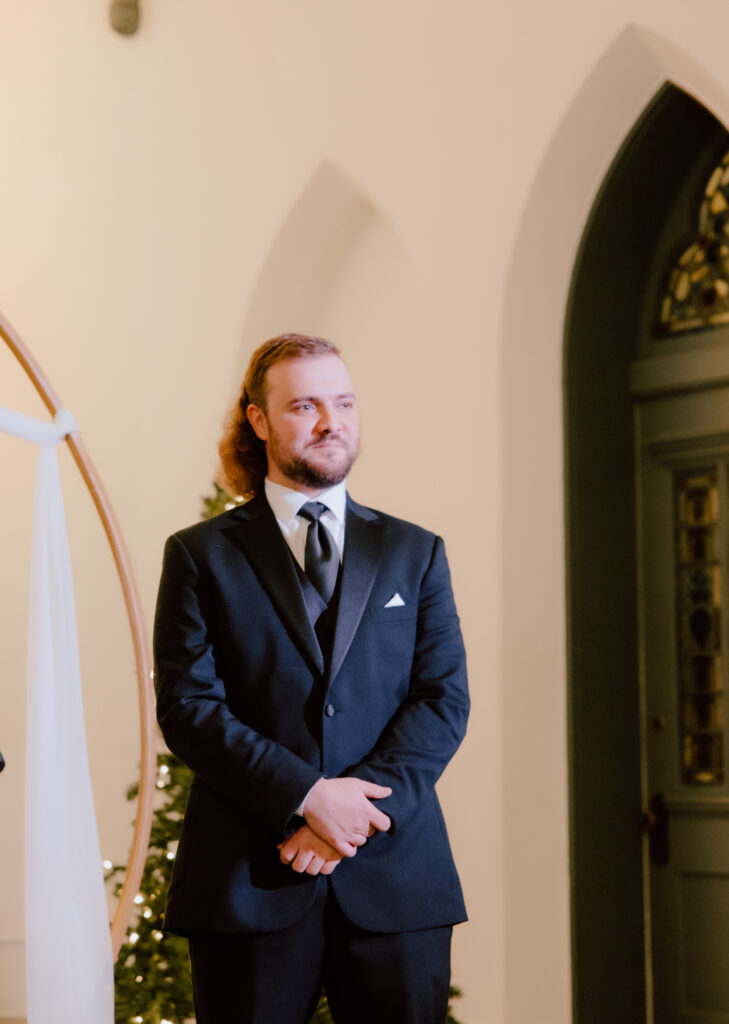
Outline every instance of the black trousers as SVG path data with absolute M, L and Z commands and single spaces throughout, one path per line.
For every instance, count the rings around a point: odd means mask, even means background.
M 197 1024 L 307 1024 L 315 1008 L 322 984 L 325 989 L 335 1024 L 445 1024 L 449 991 L 451 927 L 391 934 L 366 932 L 350 924 L 341 912 L 327 886 L 303 920 L 284 930 L 256 935 L 195 934 L 189 938 Z

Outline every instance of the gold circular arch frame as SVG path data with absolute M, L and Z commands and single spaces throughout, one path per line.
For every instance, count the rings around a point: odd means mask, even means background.
M 129 557 L 116 519 L 97 473 L 78 432 L 74 432 L 65 438 L 101 519 L 114 559 L 121 584 L 133 640 L 138 688 L 141 743 L 141 763 L 137 813 L 130 856 L 119 900 L 111 926 L 112 955 L 116 958 L 123 941 L 135 906 L 134 898 L 138 891 L 145 863 L 151 828 L 156 772 L 155 726 L 150 646 L 141 610 L 141 604 Z M 21 339 L 5 318 L 0 313 L 0 334 L 28 375 L 49 411 L 54 415 L 63 407 L 56 393 Z

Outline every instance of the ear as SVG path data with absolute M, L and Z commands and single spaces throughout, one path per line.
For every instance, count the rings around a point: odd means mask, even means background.
M 249 404 L 246 411 L 247 418 L 254 432 L 259 439 L 265 442 L 268 440 L 268 423 L 264 412 L 257 406 L 253 404 Z

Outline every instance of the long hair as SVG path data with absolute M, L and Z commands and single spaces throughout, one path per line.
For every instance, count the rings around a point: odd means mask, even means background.
M 293 333 L 278 336 L 263 343 L 252 355 L 243 383 L 240 397 L 225 419 L 223 436 L 219 444 L 219 453 L 226 486 L 234 494 L 250 499 L 261 490 L 267 471 L 267 460 L 264 442 L 256 435 L 248 420 L 247 413 L 248 406 L 253 404 L 266 413 L 266 375 L 271 366 L 282 360 L 324 355 L 340 356 L 339 349 L 331 342 L 322 338 Z

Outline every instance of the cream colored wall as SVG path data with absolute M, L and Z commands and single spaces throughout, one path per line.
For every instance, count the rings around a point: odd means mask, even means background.
M 565 1024 L 570 1019 L 561 427 L 561 331 L 570 270 L 590 202 L 615 150 L 654 90 L 668 76 L 728 116 L 729 73 L 724 52 L 729 13 L 709 0 L 617 0 L 487 3 L 382 2 L 244 3 L 146 0 L 140 35 L 124 40 L 110 31 L 102 1 L 31 2 L 0 9 L 0 127 L 0 308 L 23 334 L 79 422 L 121 519 L 151 620 L 162 541 L 168 532 L 196 518 L 213 474 L 220 419 L 254 343 L 279 329 L 320 330 L 341 343 L 361 394 L 364 452 L 350 482 L 357 498 L 432 526 L 446 537 L 469 652 L 474 704 L 470 736 L 440 785 L 472 920 L 456 932 L 453 979 L 466 990 L 457 1015 L 467 1024 Z M 124 789 L 137 773 L 133 664 L 108 555 L 69 459 L 63 456 L 83 645 L 91 755 L 104 855 L 123 859 L 131 835 Z M 32 453 L 22 442 L 0 437 L 3 492 L 0 742 L 9 764 L 0 781 L 3 858 L 0 879 L 0 1017 L 22 1013 L 22 811 L 24 611 Z M 0 351 L 0 403 L 41 411 L 17 367 Z

